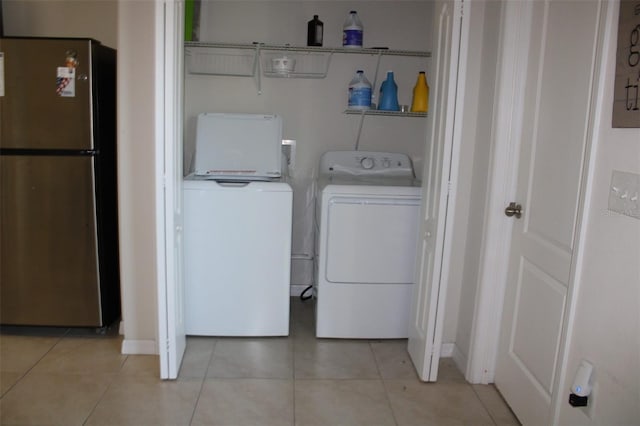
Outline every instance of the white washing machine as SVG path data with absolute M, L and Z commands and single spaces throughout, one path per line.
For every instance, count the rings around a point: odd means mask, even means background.
M 324 154 L 320 160 L 316 218 L 316 280 L 315 284 L 316 306 L 316 336 L 320 338 L 407 338 L 408 334 L 421 201 L 420 182 L 415 179 L 410 159 L 405 154 L 361 151 L 331 151 Z
M 185 305 L 185 330 L 187 335 L 220 336 L 287 336 L 289 331 L 290 271 L 292 214 L 292 189 L 282 177 L 282 158 L 281 154 L 282 122 L 280 117 L 272 115 L 232 114 L 201 114 L 198 118 L 196 139 L 195 172 L 184 178 L 183 186 Z

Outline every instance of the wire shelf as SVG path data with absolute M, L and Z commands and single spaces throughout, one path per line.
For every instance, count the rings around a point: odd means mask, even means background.
M 242 76 L 249 77 L 254 76 L 258 52 L 244 49 L 213 48 L 207 47 L 191 47 L 185 51 L 187 70 L 193 74 L 202 74 L 232 76 Z
M 345 114 L 356 115 L 364 115 L 383 116 L 406 117 L 427 117 L 428 113 L 424 112 L 405 112 L 397 111 L 375 110 L 364 110 L 348 109 L 344 111 Z
M 355 48 L 333 47 L 300 46 L 286 45 L 276 45 L 263 43 L 243 44 L 219 43 L 195 42 L 185 42 L 185 47 L 190 48 L 197 47 L 214 48 L 256 49 L 267 50 L 288 51 L 292 52 L 329 53 L 358 54 L 380 55 L 399 56 L 426 57 L 431 57 L 431 52 L 427 51 L 400 50 L 394 49 L 389 49 L 385 47 L 375 48 Z

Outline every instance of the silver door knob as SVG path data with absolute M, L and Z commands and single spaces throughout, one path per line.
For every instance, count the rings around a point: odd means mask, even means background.
M 512 202 L 506 207 L 505 211 L 505 215 L 509 217 L 515 216 L 516 218 L 520 218 L 522 214 L 522 206 L 519 204 L 514 203 L 516 202 Z

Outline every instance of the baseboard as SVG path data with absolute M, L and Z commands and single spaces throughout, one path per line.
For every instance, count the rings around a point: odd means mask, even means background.
M 458 368 L 466 378 L 467 364 L 468 360 L 466 355 L 461 352 L 458 347 L 454 344 L 453 352 L 452 357 L 454 362 Z
M 152 340 L 137 340 L 125 339 L 122 343 L 121 349 L 121 353 L 127 355 L 157 355 L 158 351 L 157 342 Z
M 440 357 L 446 358 L 450 358 L 454 352 L 455 343 L 443 343 L 441 346 L 441 350 Z

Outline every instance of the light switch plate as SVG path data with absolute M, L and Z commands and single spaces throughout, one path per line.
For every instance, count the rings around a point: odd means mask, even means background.
M 638 174 L 614 170 L 612 174 L 608 205 L 609 210 L 614 211 L 640 220 L 640 175 Z

